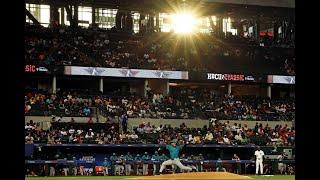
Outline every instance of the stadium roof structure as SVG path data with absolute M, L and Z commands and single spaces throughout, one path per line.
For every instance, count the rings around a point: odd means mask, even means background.
M 77 3 L 78 5 L 89 6 L 95 5 L 101 7 L 115 8 L 119 8 L 127 10 L 138 11 L 160 11 L 162 12 L 171 11 L 172 7 L 176 7 L 183 4 L 186 4 L 191 7 L 200 6 L 204 14 L 213 13 L 223 13 L 228 12 L 233 9 L 236 9 L 241 12 L 244 10 L 247 12 L 251 12 L 255 14 L 259 12 L 264 13 L 270 12 L 270 9 L 273 9 L 273 14 L 278 9 L 282 12 L 288 11 L 292 13 L 295 7 L 295 0 L 26 0 L 27 3 L 40 4 L 54 4 L 58 6 Z
M 145 14 L 166 13 L 171 13 L 182 7 L 188 9 L 195 10 L 198 17 L 215 15 L 216 16 L 229 17 L 242 21 L 258 19 L 262 22 L 271 24 L 278 19 L 289 19 L 294 20 L 295 16 L 295 0 L 26 0 L 25 3 L 38 4 L 46 4 L 58 7 L 66 7 L 70 5 L 95 7 L 98 8 L 102 8 L 117 9 L 126 11 L 137 12 Z
M 259 6 L 276 7 L 291 8 L 295 8 L 295 0 L 202 0 L 202 2 L 211 3 L 219 3 L 234 4 L 251 5 Z

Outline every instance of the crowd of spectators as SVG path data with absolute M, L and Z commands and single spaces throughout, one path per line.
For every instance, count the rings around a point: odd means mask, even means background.
M 67 27 L 61 27 L 57 29 L 43 28 L 26 25 L 25 48 L 26 61 L 35 64 L 40 64 L 48 66 L 53 65 L 72 65 L 91 66 L 115 68 L 128 68 L 151 69 L 174 70 L 202 71 L 225 72 L 236 72 L 276 74 L 294 74 L 294 50 L 291 48 L 284 48 L 276 46 L 265 46 L 248 38 L 237 38 L 233 37 L 225 39 L 218 39 L 209 35 L 199 35 L 199 38 L 189 39 L 176 37 L 160 33 L 141 37 L 130 35 L 125 35 L 114 33 L 109 33 L 85 29 L 80 29 L 74 30 Z
M 223 95 L 223 96 L 215 95 L 212 90 L 205 89 L 196 91 L 189 89 L 182 89 L 167 95 L 156 93 L 149 93 L 149 97 L 144 97 L 136 95 L 130 94 L 126 96 L 122 95 L 94 95 L 82 94 L 75 92 L 60 92 L 53 94 L 42 92 L 28 92 L 25 96 L 25 111 L 26 115 L 43 115 L 47 116 L 52 115 L 61 116 L 92 116 L 93 112 L 92 108 L 94 107 L 102 112 L 104 116 L 111 118 L 120 117 L 125 111 L 129 118 L 147 118 L 180 119 L 204 119 L 215 118 L 221 120 L 291 120 L 295 119 L 295 104 L 294 99 L 287 98 L 279 99 L 271 99 L 266 97 L 244 96 Z
M 203 128 L 188 128 L 184 123 L 178 128 L 172 128 L 171 126 L 163 125 L 156 127 L 149 122 L 147 123 L 143 122 L 131 132 L 120 132 L 115 124 L 110 124 L 107 126 L 103 123 L 95 128 L 88 127 L 85 122 L 82 126 L 75 127 L 75 125 L 71 123 L 52 126 L 49 130 L 44 130 L 35 125 L 32 121 L 25 126 L 25 142 L 30 144 L 35 143 L 60 144 L 164 144 L 169 142 L 174 139 L 181 141 L 185 144 L 215 144 L 238 145 L 252 144 L 264 146 L 267 145 L 295 145 L 295 129 L 286 125 L 284 126 L 278 125 L 273 128 L 269 127 L 268 123 L 265 127 L 261 124 L 256 123 L 255 127 L 248 127 L 248 125 L 239 123 L 230 124 L 229 121 L 223 123 L 217 120 L 215 120 L 210 123 L 209 127 L 204 126 Z
M 93 106 L 92 99 L 84 94 L 78 95 L 76 92 L 72 94 L 69 91 L 68 93 L 64 92 L 55 94 L 51 94 L 40 91 L 36 92 L 27 92 L 25 95 L 25 114 L 41 115 L 48 116 L 52 115 L 61 116 L 59 115 L 68 116 L 92 116 L 92 111 L 91 107 Z
M 294 145 L 295 132 L 294 128 L 289 128 L 286 124 L 283 128 L 280 124 L 274 127 L 276 128 L 272 128 L 267 125 L 264 127 L 260 124 L 257 123 L 252 129 L 245 124 L 243 125 L 235 123 L 233 125 L 228 122 L 226 123 L 222 123 L 216 120 L 212 122 L 209 127 L 197 128 L 188 128 L 185 124 L 181 124 L 179 128 L 173 128 L 165 126 L 161 126 L 157 127 L 151 126 L 150 123 L 143 123 L 137 127 L 135 131 L 140 135 L 145 138 L 147 142 L 159 143 L 160 144 L 167 142 L 171 139 L 177 139 L 184 142 L 186 144 L 216 144 L 239 145 L 249 144 L 262 145 Z

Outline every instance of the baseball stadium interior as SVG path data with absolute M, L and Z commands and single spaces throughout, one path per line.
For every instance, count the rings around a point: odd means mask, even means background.
M 280 179 L 294 179 L 295 169 L 295 0 L 289 0 L 122 0 L 25 0 L 25 81 L 24 85 L 25 111 L 25 178 L 56 177 L 82 176 L 127 177 L 155 177 L 169 175 L 222 172 L 248 176 L 255 180 L 264 175 L 283 175 Z M 262 166 L 258 172 L 259 162 Z M 171 161 L 172 165 L 164 164 Z

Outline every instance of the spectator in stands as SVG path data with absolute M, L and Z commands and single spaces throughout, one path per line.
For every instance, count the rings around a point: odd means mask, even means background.
M 206 143 L 212 143 L 213 141 L 213 134 L 209 131 L 207 131 L 207 134 L 206 134 L 204 139 Z
M 88 108 L 87 106 L 83 108 L 83 112 L 85 116 L 89 116 L 91 113 L 91 109 L 90 111 L 89 106 Z
M 150 122 L 148 122 L 147 125 L 144 126 L 144 133 L 152 133 L 154 128 L 151 126 Z
M 225 144 L 231 144 L 231 143 L 228 137 L 226 136 L 228 135 L 224 135 L 223 142 Z
M 87 123 L 90 124 L 94 123 L 93 122 L 93 120 L 91 116 L 88 118 L 88 119 Z
M 91 127 L 87 133 L 86 133 L 85 137 L 87 140 L 95 138 L 94 137 L 94 132 L 93 134 Z
M 64 120 L 62 115 L 55 120 L 58 122 L 63 122 L 63 120 Z
M 67 132 L 63 127 L 60 132 L 61 135 L 63 136 L 67 136 Z
M 33 143 L 34 139 L 34 138 L 31 134 L 30 132 L 25 138 L 25 143 L 28 144 L 33 144 L 34 142 Z
M 73 135 L 75 133 L 75 129 L 72 127 L 74 126 L 70 126 L 70 128 L 68 132 L 69 134 Z
M 128 117 L 127 113 L 125 111 L 121 116 L 122 129 L 125 134 L 127 131 Z
M 31 123 L 26 123 L 25 129 L 26 131 L 35 129 L 35 127 L 31 125 L 29 124 Z

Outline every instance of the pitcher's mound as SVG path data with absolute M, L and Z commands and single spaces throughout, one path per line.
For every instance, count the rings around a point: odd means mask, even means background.
M 208 180 L 225 179 L 223 180 L 235 179 L 239 180 L 244 179 L 252 179 L 251 177 L 245 176 L 240 175 L 226 172 L 193 172 L 191 173 L 184 173 L 170 174 L 151 176 L 146 176 L 142 177 L 130 178 L 128 179 L 143 180 L 182 180 L 186 179 L 193 180 Z

